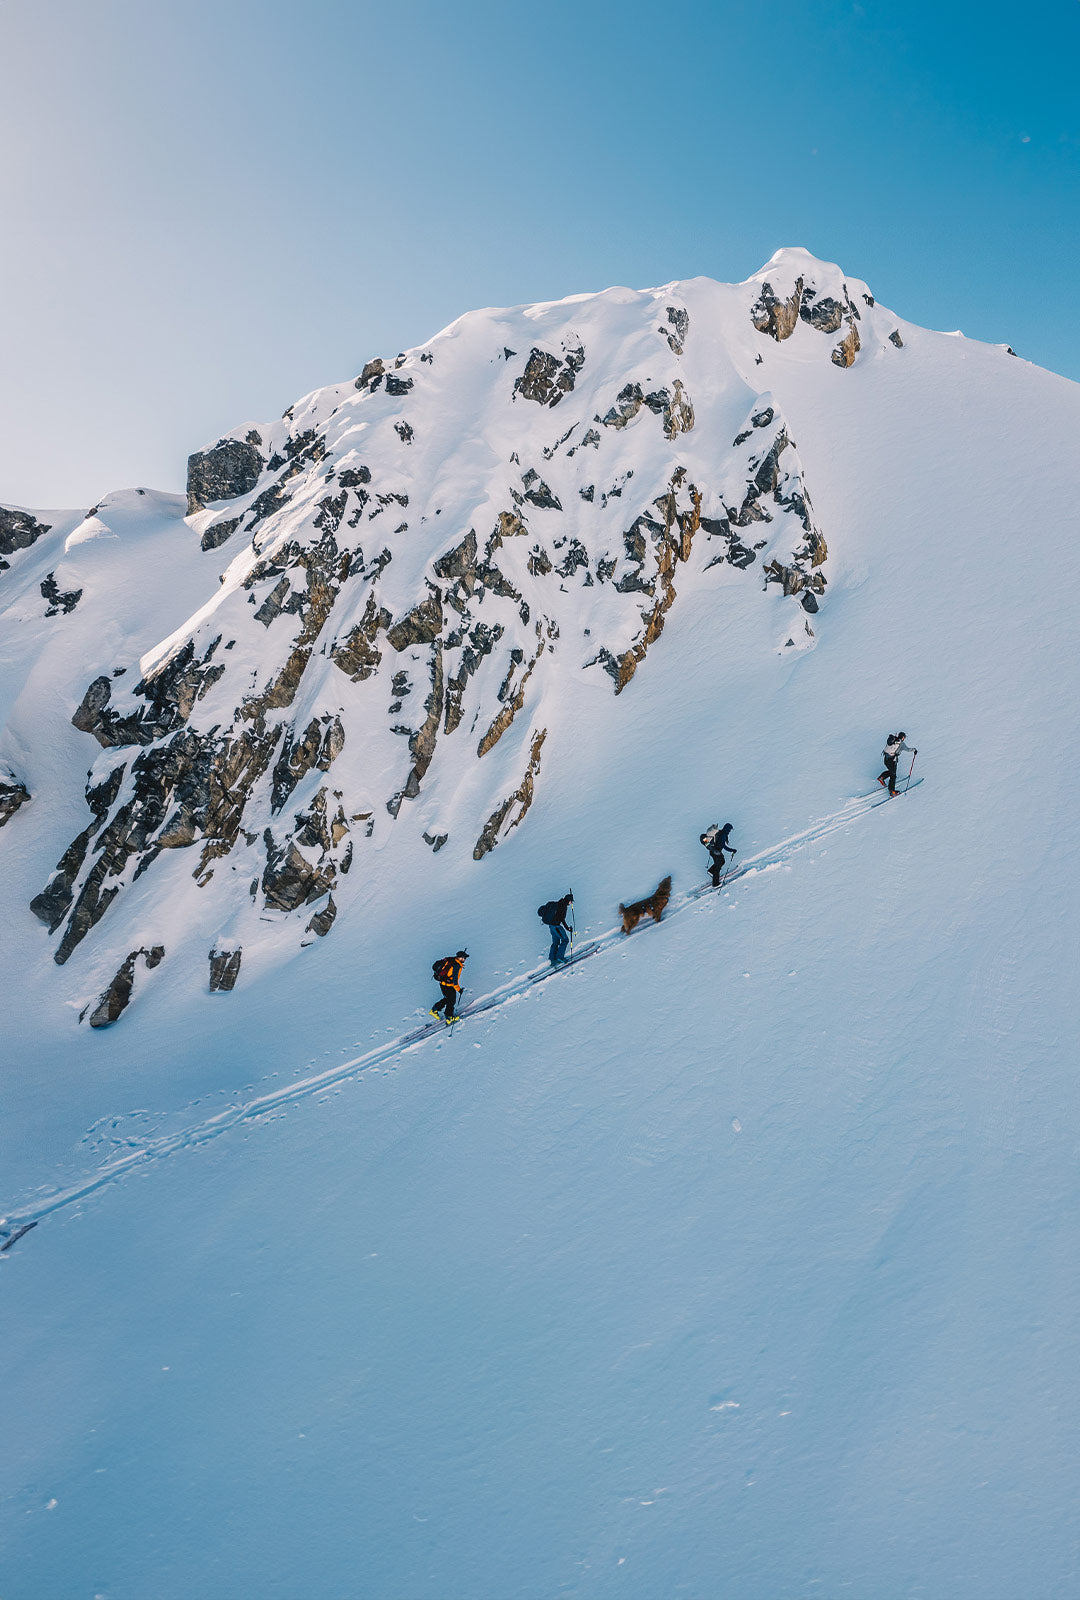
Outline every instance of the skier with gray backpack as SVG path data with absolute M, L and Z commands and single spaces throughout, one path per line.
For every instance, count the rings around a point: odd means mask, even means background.
M 571 930 L 567 923 L 569 908 L 573 903 L 572 891 L 556 901 L 549 902 L 539 908 L 537 913 L 543 924 L 551 930 L 551 945 L 548 958 L 552 968 L 562 964 L 568 959 L 566 952 L 571 940 Z
M 879 776 L 877 781 L 883 788 L 887 785 L 890 797 L 895 797 L 897 793 L 897 765 L 900 755 L 905 752 L 911 753 L 913 758 L 917 755 L 917 749 L 905 745 L 906 734 L 902 731 L 896 734 L 889 735 L 882 753 L 885 769 Z
M 738 850 L 728 842 L 733 826 L 730 822 L 721 827 L 714 823 L 700 836 L 700 842 L 707 848 L 710 858 L 710 877 L 713 888 L 719 887 L 721 876 L 724 871 L 726 863 L 724 851 L 733 856 Z

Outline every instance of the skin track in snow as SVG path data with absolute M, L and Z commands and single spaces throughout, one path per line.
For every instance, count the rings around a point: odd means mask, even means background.
M 81 1182 L 35 1207 L 13 1208 L 4 1223 L 15 1230 L 1 1249 L 5 1249 L 42 1219 L 81 1200 L 147 1164 L 196 1147 L 236 1127 L 265 1117 L 277 1108 L 294 1103 L 390 1061 L 437 1035 L 448 1034 L 452 1039 L 456 1024 L 475 1020 L 508 1004 L 539 984 L 571 972 L 574 966 L 619 946 L 628 935 L 614 927 L 580 945 L 574 961 L 554 967 L 547 963 L 461 1008 L 450 1025 L 440 1019 L 419 1026 L 378 1049 L 329 1070 L 254 1099 L 162 1139 L 149 1142 L 108 1163 Z M 728 884 L 783 864 L 796 850 L 820 841 L 883 803 L 872 799 L 869 804 L 852 801 L 848 807 L 728 871 L 717 891 L 708 883 L 671 898 L 663 922 L 667 922 L 705 897 L 720 893 Z M 645 920 L 636 935 L 660 928 L 662 924 Z

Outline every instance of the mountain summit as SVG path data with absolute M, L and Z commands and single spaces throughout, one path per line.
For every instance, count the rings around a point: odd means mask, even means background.
M 429 847 L 482 859 L 524 821 L 553 741 L 570 736 L 581 695 L 606 683 L 617 727 L 634 717 L 628 690 L 658 644 L 681 592 L 706 594 L 718 636 L 738 608 L 762 607 L 778 651 L 811 648 L 829 583 L 832 532 L 816 514 L 812 480 L 777 381 L 809 364 L 850 383 L 860 363 L 903 362 L 900 327 L 862 284 L 800 250 L 783 250 L 748 283 L 730 287 L 705 279 L 465 315 L 421 348 L 367 362 L 355 380 L 314 391 L 273 424 L 245 425 L 189 458 L 186 527 L 172 531 L 168 561 L 145 531 L 174 508 L 141 490 L 110 497 L 79 519 L 5 509 L 2 530 L 9 618 L 30 624 L 45 658 L 63 651 L 86 619 L 78 655 L 86 682 L 68 714 L 91 764 L 77 826 L 30 901 L 61 965 L 100 927 L 136 929 L 127 907 L 139 886 L 146 947 L 174 956 L 176 880 L 159 862 L 182 860 L 220 922 L 209 947 L 213 985 L 235 982 L 241 951 L 268 912 L 291 917 L 296 945 L 333 927 L 350 872 L 362 881 L 387 830 L 406 828 Z M 74 772 L 43 774 L 28 731 L 42 714 L 30 687 L 14 704 L 6 733 L 3 808 L 10 817 L 25 803 L 72 812 Z M 140 616 L 170 619 L 158 638 L 108 626 L 118 579 L 101 571 L 101 541 L 124 541 L 123 585 Z M 90 1021 L 112 1021 L 116 1002 L 97 1007 Z M 141 951 L 127 953 L 126 993 Z M 175 607 L 178 568 L 188 607 Z

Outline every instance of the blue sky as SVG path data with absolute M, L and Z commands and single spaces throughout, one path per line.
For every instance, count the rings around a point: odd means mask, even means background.
M 354 374 L 371 354 L 395 354 L 474 306 L 549 299 L 619 283 L 644 286 L 701 273 L 727 280 L 748 277 L 781 245 L 800 244 L 868 281 L 878 298 L 908 319 L 1000 343 L 1073 378 L 1080 378 L 1080 324 L 1075 307 L 1080 216 L 1080 0 L 1014 6 L 862 0 L 688 0 L 683 5 L 505 0 L 0 0 L 0 500 L 38 506 L 83 505 L 120 486 L 183 487 L 186 455 L 242 421 L 274 417 L 306 390 Z

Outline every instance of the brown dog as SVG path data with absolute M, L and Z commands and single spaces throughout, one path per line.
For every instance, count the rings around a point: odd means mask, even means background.
M 670 875 L 663 879 L 653 895 L 627 906 L 620 903 L 619 910 L 622 920 L 623 933 L 628 934 L 645 915 L 651 915 L 655 923 L 659 923 L 671 896 L 672 881 Z

